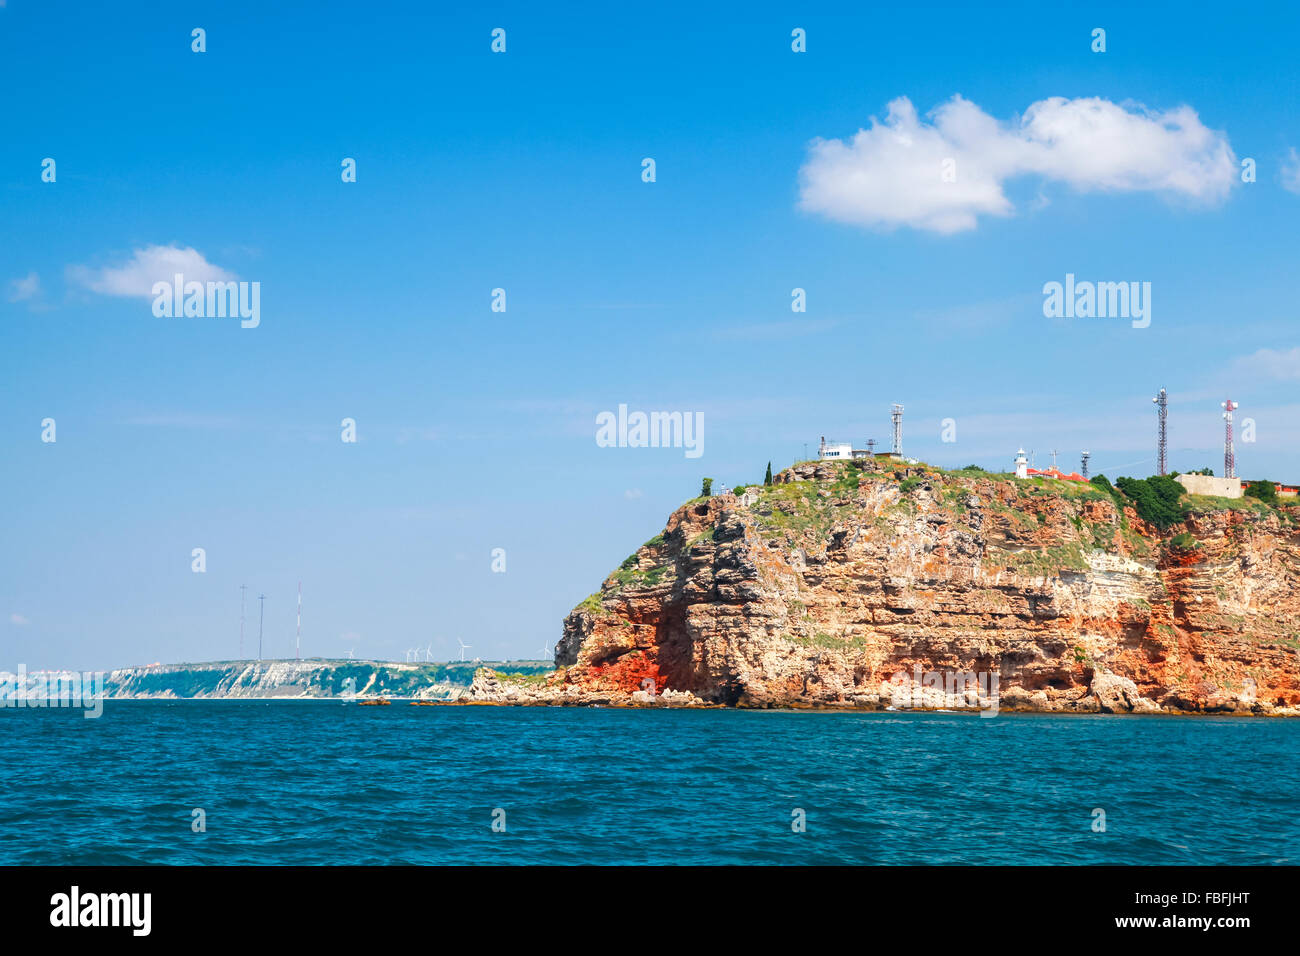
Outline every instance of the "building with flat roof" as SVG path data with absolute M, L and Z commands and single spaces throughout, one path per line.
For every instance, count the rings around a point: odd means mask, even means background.
M 1243 494 L 1242 480 L 1238 478 L 1224 478 L 1195 474 L 1179 474 L 1174 478 L 1191 494 L 1204 495 L 1231 498 L 1241 498 Z

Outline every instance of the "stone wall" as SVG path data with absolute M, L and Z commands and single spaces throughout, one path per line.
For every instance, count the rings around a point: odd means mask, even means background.
M 1243 494 L 1240 478 L 1222 478 L 1210 476 L 1190 474 L 1180 474 L 1174 479 L 1186 488 L 1189 493 L 1230 498 L 1240 498 Z

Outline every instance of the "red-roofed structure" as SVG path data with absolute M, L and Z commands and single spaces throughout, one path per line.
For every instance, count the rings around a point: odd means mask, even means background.
M 1026 468 L 1027 477 L 1041 477 L 1059 480 L 1082 482 L 1087 483 L 1088 479 L 1075 472 L 1065 473 L 1054 467 L 1044 469 Z

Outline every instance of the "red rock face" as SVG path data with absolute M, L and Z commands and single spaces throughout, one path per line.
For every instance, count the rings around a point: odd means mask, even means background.
M 884 472 L 870 462 L 806 464 L 783 472 L 751 502 L 726 494 L 687 503 L 672 514 L 662 534 L 643 546 L 565 621 L 552 692 L 615 698 L 647 688 L 689 692 L 709 702 L 747 706 L 890 707 L 901 686 L 915 686 L 919 673 L 996 675 L 1002 709 L 1300 713 L 1300 600 L 1295 590 L 1300 562 L 1300 509 L 1207 499 L 1179 526 L 1161 533 L 1100 490 L 1077 483 L 965 477 L 915 468 Z M 926 698 L 934 705 L 953 704 L 952 695 Z

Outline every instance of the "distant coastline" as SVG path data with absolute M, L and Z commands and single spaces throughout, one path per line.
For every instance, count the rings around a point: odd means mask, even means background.
M 119 668 L 103 674 L 102 689 L 104 700 L 347 700 L 383 697 L 396 700 L 438 701 L 453 702 L 467 692 L 482 661 L 410 663 L 366 660 L 312 658 L 303 660 L 246 660 L 147 665 Z M 23 696 L 29 701 L 59 697 L 60 678 L 77 672 L 51 670 L 17 674 L 0 671 L 0 704 Z M 524 677 L 547 674 L 555 668 L 550 661 L 519 660 L 490 663 L 504 672 Z

